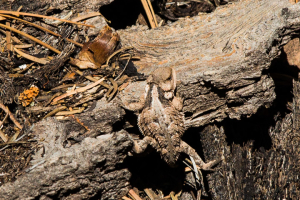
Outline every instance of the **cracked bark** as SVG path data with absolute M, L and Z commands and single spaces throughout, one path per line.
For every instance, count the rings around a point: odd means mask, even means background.
M 278 97 L 276 80 L 270 75 L 270 69 L 280 54 L 283 45 L 300 33 L 300 4 L 292 5 L 286 0 L 268 0 L 254 1 L 246 0 L 216 9 L 213 13 L 180 20 L 166 26 L 150 30 L 138 25 L 119 32 L 123 46 L 131 45 L 141 53 L 141 60 L 134 62 L 138 72 L 148 75 L 157 67 L 172 66 L 177 71 L 178 91 L 184 100 L 184 110 L 187 122 L 186 127 L 190 140 L 200 139 L 202 145 L 193 147 L 203 149 L 203 156 L 209 161 L 224 154 L 225 159 L 218 167 L 216 172 L 205 175 L 212 199 L 264 199 L 287 198 L 296 199 L 299 194 L 299 144 L 299 83 L 294 81 L 294 102 L 292 112 L 283 116 L 281 120 L 273 118 L 278 109 L 273 104 Z M 0 186 L 0 197 L 6 199 L 56 199 L 89 199 L 95 197 L 102 199 L 118 199 L 128 191 L 131 173 L 123 163 L 132 144 L 122 126 L 115 129 L 119 121 L 125 117 L 125 112 L 117 104 L 99 101 L 93 111 L 77 115 L 81 121 L 88 124 L 94 138 L 85 138 L 81 142 L 69 146 L 64 144 L 68 135 L 78 135 L 81 129 L 72 121 L 59 121 L 52 119 L 45 120 L 35 124 L 28 133 L 36 135 L 40 139 L 44 137 L 45 155 L 37 151 L 31 165 L 39 164 L 38 166 L 20 177 L 14 182 Z M 138 99 L 144 89 L 145 82 L 136 82 L 129 85 L 119 96 L 132 100 Z M 264 115 L 271 119 L 265 126 L 258 124 L 264 122 Z M 186 194 L 182 194 L 186 199 L 191 198 Z
M 245 115 L 251 116 L 262 106 L 269 106 L 275 98 L 274 81 L 268 73 L 271 63 L 281 52 L 281 47 L 289 41 L 299 30 L 299 6 L 290 4 L 286 1 L 253 1 L 247 0 L 223 7 L 219 7 L 216 11 L 208 15 L 202 15 L 191 18 L 180 20 L 171 25 L 151 30 L 144 30 L 139 26 L 119 31 L 123 46 L 131 45 L 142 53 L 142 59 L 135 63 L 139 72 L 148 74 L 158 67 L 163 66 L 173 66 L 177 73 L 177 77 L 181 82 L 178 87 L 179 92 L 185 100 L 183 110 L 190 116 L 187 120 L 187 127 L 202 126 L 217 121 L 221 121 L 225 118 L 239 119 Z

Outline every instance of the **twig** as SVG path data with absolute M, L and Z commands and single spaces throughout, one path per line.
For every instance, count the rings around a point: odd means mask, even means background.
M 68 107 L 64 106 L 62 106 L 57 108 L 56 107 L 53 111 L 49 112 L 46 116 L 43 117 L 44 120 L 46 118 L 54 115 L 60 111 L 64 110 Z
M 157 27 L 157 23 L 154 12 L 152 6 L 151 2 L 148 0 L 141 0 L 142 4 L 144 8 L 150 24 L 151 28 L 155 28 Z
M 24 144 L 29 143 L 31 142 L 21 141 L 13 141 L 9 142 L 0 144 L 0 146 L 8 145 L 15 144 Z
M 195 162 L 192 156 L 189 156 L 191 161 L 192 161 L 192 165 L 194 169 L 195 172 L 197 172 L 197 167 Z M 198 173 L 195 173 L 196 179 L 199 180 L 200 180 Z
M 107 66 L 109 62 L 112 57 L 121 52 L 129 49 L 132 49 L 134 47 L 126 47 L 122 48 L 116 51 L 112 54 L 110 55 L 106 62 L 106 64 Z
M 66 19 L 67 20 L 72 16 L 73 12 L 71 9 L 66 15 L 62 15 L 61 14 L 60 19 Z M 63 23 L 64 22 L 60 20 L 56 20 L 51 22 L 46 22 L 49 24 L 57 26 Z
M 23 128 L 21 124 L 15 119 L 13 115 L 5 105 L 0 102 L 0 107 L 3 111 L 4 109 L 4 112 L 8 113 L 8 114 L 10 118 L 16 126 L 20 129 L 22 129 Z
M 44 160 L 41 161 L 29 168 L 24 171 L 27 172 L 27 173 L 35 168 L 40 165 L 44 163 L 46 161 Z
M 139 197 L 140 196 L 136 194 L 132 188 L 129 192 L 130 195 L 136 200 L 143 200 Z
M 13 47 L 11 40 L 11 31 L 6 31 L 6 39 L 7 49 L 11 51 L 12 51 Z M 6 22 L 6 25 L 10 27 L 10 23 L 8 22 Z
M 150 9 L 150 11 L 152 15 L 153 19 L 152 19 L 155 25 L 155 27 L 154 28 L 158 26 L 154 11 L 150 0 L 147 0 L 148 6 Z
M 20 10 L 21 10 L 23 6 L 22 5 L 15 11 L 20 12 Z M 19 14 L 14 15 L 17 17 L 19 17 Z
M 80 92 L 83 92 L 94 87 L 104 81 L 106 77 L 104 77 L 99 80 L 91 84 L 81 88 L 68 92 L 58 97 L 57 97 L 54 99 L 53 100 L 52 104 L 55 104 L 56 102 L 69 96 Z
M 195 181 L 200 184 L 201 184 L 201 185 L 204 189 L 205 191 L 205 186 L 203 180 L 203 176 L 201 171 L 199 167 L 200 166 L 197 166 L 193 158 L 190 155 L 190 159 L 191 159 L 190 161 L 187 157 L 185 160 L 183 160 L 184 165 L 185 164 L 194 172 L 196 180 Z M 191 164 L 194 167 L 190 167 L 187 163 Z M 196 187 L 197 189 L 197 184 Z
M 131 61 L 132 55 L 130 55 L 129 59 L 127 61 L 126 65 L 125 65 L 123 70 L 122 71 L 114 80 L 117 81 L 119 79 L 126 69 L 128 64 L 129 64 L 130 59 Z
M 67 111 L 61 111 L 56 113 L 55 115 L 58 116 L 71 115 L 75 114 L 82 113 L 85 108 L 81 108 L 77 110 Z
M 145 188 L 144 191 L 150 199 L 151 200 L 162 199 L 160 198 L 159 197 L 159 196 L 155 194 L 155 192 L 150 188 Z
M 0 136 L 2 140 L 6 143 L 8 140 L 8 138 L 5 134 L 5 133 L 0 130 Z
M 174 200 L 178 200 L 178 198 L 176 196 L 175 198 L 174 191 L 171 191 L 170 194 L 171 199 Z
M 16 141 L 16 142 L 20 140 L 28 134 L 29 133 L 26 133 L 24 134 L 14 141 Z M 7 144 L 5 144 L 6 146 L 0 149 L 0 151 L 1 151 L 7 148 L 8 146 L 9 148 L 9 144 L 5 143 Z
M 92 78 L 94 77 L 87 75 L 89 76 L 84 76 L 86 78 L 89 80 L 93 81 L 94 82 L 98 81 L 98 79 Z M 108 89 L 111 87 L 107 84 L 103 82 L 99 84 L 107 88 Z M 79 70 L 76 70 L 75 72 L 80 75 L 83 76 L 83 74 L 84 73 Z
M 80 99 L 80 101 L 72 105 L 71 107 L 75 107 L 82 104 L 95 99 L 98 98 L 100 98 L 104 96 L 105 89 L 103 90 L 102 90 L 98 93 L 96 94 L 98 95 L 90 95 L 86 97 Z
M 67 88 L 73 87 L 74 84 L 67 84 L 63 85 L 60 85 L 56 87 L 52 88 L 51 87 L 51 91 L 61 90 Z M 87 85 L 83 83 L 75 85 L 78 87 L 83 87 Z M 58 96 L 62 94 L 60 94 L 52 98 L 53 99 Z M 98 80 L 97 78 L 96 82 Z
M 17 37 L 13 36 L 12 37 L 13 42 L 14 42 L 18 44 L 23 44 Z M 6 34 L 6 31 L 5 31 L 1 29 L 0 28 L 0 32 L 1 32 L 5 34 Z M 1 15 L 0 17 L 1 19 Z
M 40 40 L 37 39 L 32 36 L 25 33 L 14 28 L 1 24 L 0 23 L 0 27 L 4 27 L 5 28 L 13 31 L 30 39 L 49 49 L 53 51 L 58 54 L 62 53 L 61 52 L 53 47 L 45 43 Z
M 0 131 L 2 127 L 2 126 L 6 120 L 8 116 L 8 114 L 7 112 L 4 118 L 0 123 Z
M 202 2 L 204 1 L 209 4 L 213 6 L 213 4 L 208 0 L 191 0 L 194 2 L 204 3 Z
M 115 94 L 116 93 L 118 89 L 118 84 L 113 80 L 115 79 L 110 78 L 109 79 L 111 82 L 113 86 L 112 89 L 113 87 L 113 91 L 114 92 L 110 93 L 110 89 L 107 93 L 108 95 L 107 94 L 108 100 L 107 101 L 109 102 Z
M 125 200 L 132 200 L 132 199 L 125 196 L 123 196 L 122 199 Z
M 24 44 L 20 45 L 14 45 L 15 48 L 20 49 L 24 49 L 29 48 L 33 46 L 32 44 Z
M 50 30 L 38 25 L 22 19 L 8 15 L 6 15 L 0 14 L 0 16 L 6 17 L 7 18 L 11 18 L 22 22 L 30 25 L 42 30 L 58 37 L 59 37 L 63 38 L 62 37 L 61 35 L 54 32 Z M 68 41 L 78 46 L 83 47 L 83 44 L 81 44 L 75 41 L 68 38 L 64 38 Z
M 46 64 L 50 61 L 45 60 L 47 59 L 42 58 L 38 58 L 25 53 L 23 51 L 19 50 L 16 48 L 14 48 L 15 53 L 16 52 L 21 56 L 27 59 L 37 63 L 44 64 Z
M 93 13 L 89 13 L 85 15 L 77 17 L 72 19 L 71 21 L 77 22 L 80 21 L 90 18 L 97 16 L 102 16 L 105 20 L 106 21 L 109 23 L 110 23 L 112 22 L 108 20 L 99 12 L 91 12 Z
M 20 133 L 20 131 L 16 131 L 14 135 L 11 137 L 9 139 L 7 143 L 8 144 L 16 141 L 16 140 Z

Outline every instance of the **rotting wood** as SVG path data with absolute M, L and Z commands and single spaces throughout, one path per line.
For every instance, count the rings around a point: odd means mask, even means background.
M 300 194 L 300 183 L 298 179 L 300 175 L 299 164 L 300 151 L 299 120 L 300 85 L 299 81 L 294 81 L 294 87 L 293 92 L 294 96 L 292 108 L 292 112 L 284 116 L 284 119 L 276 121 L 274 127 L 268 130 L 264 130 L 262 123 L 275 120 L 270 117 L 268 120 L 263 120 L 264 116 L 256 116 L 240 123 L 233 123 L 231 122 L 223 123 L 221 127 L 214 125 L 210 125 L 205 128 L 199 133 L 205 142 L 202 142 L 205 157 L 210 160 L 216 156 L 215 149 L 222 150 L 226 159 L 224 163 L 214 172 L 209 174 L 207 178 L 213 199 L 248 199 L 249 196 L 252 199 L 274 199 L 279 198 L 284 199 L 297 199 Z M 266 144 L 272 141 L 271 148 Z M 239 144 L 242 138 L 245 144 Z M 245 140 L 245 136 L 252 139 Z M 234 129 L 238 131 L 241 132 L 235 132 Z

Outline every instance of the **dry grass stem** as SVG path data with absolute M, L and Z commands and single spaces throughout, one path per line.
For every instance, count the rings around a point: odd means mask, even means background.
M 49 16 L 47 16 L 36 14 L 21 12 L 12 11 L 0 10 L 0 13 L 3 14 L 21 15 L 36 17 L 56 20 L 57 20 L 73 24 L 85 26 L 95 28 L 95 26 L 91 25 L 84 24 L 82 23 L 74 22 L 69 20 L 61 19 Z
M 5 134 L 5 133 L 0 130 L 0 136 L 1 138 L 4 142 L 5 144 L 8 140 L 8 138 Z
M 132 200 L 132 199 L 125 196 L 123 196 L 122 199 L 125 200 Z
M 8 50 L 12 51 L 13 47 L 11 40 L 11 31 L 7 30 L 6 33 L 6 42 L 7 46 L 6 46 Z M 10 28 L 10 23 L 8 22 L 6 22 L 6 26 L 9 26 Z
M 61 111 L 56 113 L 55 115 L 58 116 L 71 115 L 75 114 L 82 113 L 85 108 L 84 107 L 76 110 L 68 111 Z
M 155 14 L 153 10 L 152 5 L 150 1 L 151 0 L 141 0 L 142 4 L 144 8 L 150 24 L 151 28 L 156 28 L 157 26 L 157 22 L 155 16 Z
M 71 11 L 69 11 L 66 15 L 60 16 L 60 19 L 68 20 L 72 15 L 73 13 L 72 9 Z M 49 24 L 57 26 L 63 23 L 63 21 L 59 20 L 54 20 L 56 21 L 48 22 Z
M 94 82 L 98 81 L 98 79 L 92 78 L 94 77 L 87 75 L 89 76 L 84 76 L 85 78 Z M 108 89 L 111 87 L 107 84 L 103 82 L 99 84 L 107 88 Z M 75 72 L 80 75 L 82 76 L 83 74 L 84 73 L 79 70 L 76 70 Z
M 108 98 L 108 101 L 110 101 L 118 90 L 118 85 L 115 81 L 114 79 L 110 78 L 109 79 L 112 84 L 114 86 L 112 87 L 108 90 L 106 97 Z M 113 90 L 113 92 L 110 91 Z
M 20 50 L 19 50 L 16 48 L 14 48 L 15 53 L 16 52 L 21 56 L 29 60 L 42 64 L 47 64 L 49 61 L 43 58 L 38 58 L 25 53 Z
M 52 104 L 55 104 L 56 102 L 69 96 L 77 93 L 83 92 L 94 87 L 104 81 L 106 77 L 104 77 L 99 80 L 91 84 L 81 88 L 74 90 L 68 92 L 58 97 L 57 97 L 54 99 L 53 100 Z
M 0 27 L 2 27 L 13 31 L 30 39 L 49 49 L 53 51 L 58 54 L 62 53 L 61 52 L 53 47 L 43 42 L 42 41 L 35 38 L 34 37 L 27 34 L 14 28 L 1 24 L 0 23 Z
M 5 105 L 0 102 L 0 107 L 4 112 L 8 114 L 10 118 L 16 126 L 20 129 L 22 129 L 23 128 L 21 124 L 15 119 L 13 115 L 10 111 Z
M 133 49 L 133 47 L 125 47 L 123 48 L 122 48 L 116 51 L 108 57 L 107 62 L 106 60 L 106 65 L 108 65 L 111 58 L 115 56 L 117 54 L 121 52 L 126 50 Z
M 50 117 L 61 111 L 66 109 L 68 107 L 64 106 L 59 106 L 61 107 L 56 108 L 50 112 L 45 116 L 44 116 L 43 120 L 44 119 L 48 117 Z
M 131 60 L 132 56 L 131 54 L 127 61 L 126 65 L 125 65 L 123 70 L 122 71 L 114 80 L 117 81 L 122 75 L 126 69 L 128 65 L 130 60 Z
M 112 23 L 104 17 L 101 13 L 97 12 L 91 12 L 93 13 L 89 13 L 85 15 L 76 17 L 75 19 L 74 17 L 71 21 L 77 22 L 80 21 L 90 18 L 98 16 L 102 16 L 105 20 L 106 21 L 110 23 Z
M 129 192 L 129 193 L 134 199 L 135 200 L 143 200 L 139 197 L 140 196 L 136 194 L 132 188 Z
M 33 46 L 32 44 L 24 44 L 20 45 L 14 45 L 14 47 L 18 49 L 22 49 L 29 48 Z
M 39 29 L 49 33 L 53 35 L 58 37 L 62 37 L 61 35 L 54 32 L 50 30 L 38 25 L 27 21 L 19 18 L 8 15 L 6 15 L 0 14 L 0 16 L 2 16 L 8 18 L 14 19 L 30 25 L 31 26 L 35 27 Z M 75 41 L 68 38 L 64 38 L 68 41 L 78 46 L 83 47 L 83 45 Z
M 8 116 L 8 114 L 7 112 L 3 120 L 2 121 L 1 123 L 0 121 L 0 131 L 2 127 L 2 126 L 6 120 Z
M 18 44 L 23 44 L 19 39 L 14 36 L 12 36 L 12 38 L 13 42 L 14 42 Z M 1 32 L 5 34 L 6 34 L 6 31 L 5 31 L 1 29 L 0 28 L 0 32 Z

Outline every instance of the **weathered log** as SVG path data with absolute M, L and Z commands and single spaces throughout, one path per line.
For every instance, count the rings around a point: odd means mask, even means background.
M 116 199 L 128 192 L 130 175 L 128 169 L 124 167 L 120 167 L 132 145 L 132 141 L 129 140 L 127 132 L 123 130 L 116 133 L 112 133 L 112 124 L 114 124 L 125 114 L 123 110 L 112 103 L 108 104 L 104 101 L 99 101 L 94 110 L 82 115 L 83 123 L 91 127 L 93 131 L 98 132 L 93 136 L 104 134 L 95 138 L 85 138 L 79 144 L 67 145 L 67 138 L 75 134 L 80 132 L 80 125 L 73 120 L 59 121 L 52 118 L 47 119 L 35 124 L 28 133 L 35 135 L 37 140 L 41 141 L 42 148 L 35 154 L 31 163 L 33 167 L 29 168 L 27 173 L 20 177 L 14 182 L 3 185 L 0 189 L 0 199 L 33 199 L 37 198 L 44 199 L 88 199 L 97 196 L 101 199 Z
M 188 115 L 186 127 L 200 126 L 222 120 L 227 117 L 238 120 L 242 116 L 251 116 L 262 106 L 269 106 L 275 98 L 274 83 L 267 70 L 271 67 L 271 61 L 281 53 L 281 47 L 289 41 L 299 30 L 299 5 L 292 5 L 286 0 L 264 1 L 255 1 L 247 0 L 216 9 L 213 13 L 180 20 L 170 25 L 150 30 L 145 30 L 139 26 L 120 31 L 119 32 L 123 46 L 131 45 L 143 55 L 141 60 L 134 63 L 137 67 L 138 71 L 147 75 L 152 72 L 155 68 L 163 66 L 171 66 L 176 69 L 178 79 L 182 82 L 179 85 L 178 90 L 185 100 L 184 105 L 184 112 Z M 136 85 L 132 86 L 136 91 Z
M 200 140 L 202 144 L 203 154 L 207 161 L 223 155 L 225 158 L 215 172 L 207 175 L 210 194 L 213 199 L 244 199 L 251 198 L 272 199 L 276 197 L 295 198 L 299 195 L 299 183 L 297 179 L 299 162 L 298 110 L 299 106 L 299 86 L 295 87 L 294 111 L 276 124 L 275 128 L 268 132 L 273 123 L 267 124 L 267 128 L 263 129 L 263 139 L 257 132 L 254 138 L 248 131 L 240 132 L 244 129 L 231 130 L 230 126 L 243 126 L 244 121 L 250 126 L 262 119 L 251 120 L 257 118 L 259 109 L 270 106 L 276 98 L 275 84 L 269 72 L 272 62 L 281 52 L 281 47 L 300 31 L 300 5 L 292 5 L 286 0 L 268 0 L 254 1 L 247 0 L 216 9 L 213 13 L 182 19 L 166 26 L 151 30 L 138 26 L 119 32 L 123 46 L 131 45 L 142 54 L 141 60 L 134 62 L 139 72 L 148 75 L 157 67 L 170 66 L 175 67 L 179 81 L 178 91 L 184 100 L 184 111 L 187 119 L 186 128 L 196 127 L 188 136 L 187 141 Z M 128 182 L 131 174 L 123 162 L 132 144 L 126 132 L 119 121 L 126 117 L 125 112 L 116 104 L 99 101 L 93 110 L 77 116 L 84 124 L 88 124 L 94 138 L 85 138 L 80 143 L 64 146 L 67 137 L 78 135 L 85 128 L 72 121 L 59 121 L 52 119 L 42 121 L 34 125 L 30 133 L 36 135 L 43 133 L 39 138 L 44 137 L 45 155 L 36 154 L 32 162 L 39 165 L 13 182 L 0 186 L 0 196 L 6 199 L 28 198 L 55 199 L 88 199 L 94 197 L 101 199 L 118 199 L 131 187 Z M 144 89 L 144 82 L 140 83 L 131 83 L 119 96 L 132 100 L 137 100 Z M 197 128 L 209 124 L 201 131 Z M 201 149 L 197 142 L 193 148 Z M 293 132 L 288 128 L 294 124 Z M 190 197 L 184 193 L 185 199 Z M 262 144 L 265 140 L 269 144 Z

